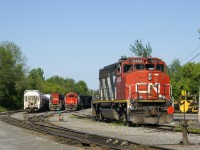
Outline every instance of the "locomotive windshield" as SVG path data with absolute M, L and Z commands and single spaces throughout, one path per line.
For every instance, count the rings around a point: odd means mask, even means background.
M 146 65 L 142 64 L 135 64 L 135 69 L 138 70 L 145 70 L 143 69 L 150 70 L 155 70 L 155 69 L 158 71 L 164 72 L 164 65 L 162 64 L 156 64 L 156 69 L 155 66 L 154 64 L 144 64 Z M 131 68 L 132 70 L 132 66 L 130 65 L 124 65 L 124 73 L 128 72 Z
M 75 97 L 75 95 L 70 95 L 67 97 Z
M 146 64 L 146 70 L 154 70 L 154 64 Z
M 164 65 L 162 64 L 157 64 L 156 66 L 156 70 L 158 70 L 164 72 Z
M 124 67 L 124 73 L 130 72 L 132 69 L 132 64 L 125 64 Z
M 138 70 L 143 70 L 144 68 L 144 64 L 135 64 L 135 69 Z

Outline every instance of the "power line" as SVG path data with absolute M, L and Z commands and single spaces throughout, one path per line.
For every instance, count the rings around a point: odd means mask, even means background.
M 182 60 L 181 61 L 181 62 L 185 60 L 185 59 L 189 57 L 200 48 L 200 47 L 199 45 L 196 49 L 187 56 Z
M 189 61 L 186 63 L 186 64 L 190 62 L 198 56 L 200 55 L 200 51 L 198 54 Z

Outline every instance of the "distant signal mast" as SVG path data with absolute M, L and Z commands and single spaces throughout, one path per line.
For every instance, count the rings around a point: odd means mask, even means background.
M 199 27 L 198 32 L 200 35 L 200 29 Z M 200 40 L 200 37 L 199 38 Z

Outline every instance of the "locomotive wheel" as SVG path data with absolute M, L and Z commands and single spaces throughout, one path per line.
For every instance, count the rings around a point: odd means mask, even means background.
M 129 126 L 128 127 L 132 126 L 132 122 L 130 122 L 130 115 L 126 114 L 124 114 L 124 119 L 125 125 Z
M 97 121 L 104 121 L 104 116 L 103 118 L 101 111 L 96 117 Z
M 127 122 L 127 115 L 125 114 L 123 114 L 122 117 L 119 118 L 120 121 Z
M 100 120 L 103 121 L 104 121 L 104 118 L 101 112 L 100 115 Z

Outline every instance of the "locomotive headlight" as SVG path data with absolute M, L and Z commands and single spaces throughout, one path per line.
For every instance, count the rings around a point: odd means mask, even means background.
M 152 80 L 152 73 L 148 73 L 148 79 L 149 81 Z
M 152 80 L 152 79 L 151 75 L 149 78 L 148 76 L 148 80 Z
M 148 73 L 148 77 L 151 77 L 152 75 L 152 73 Z

